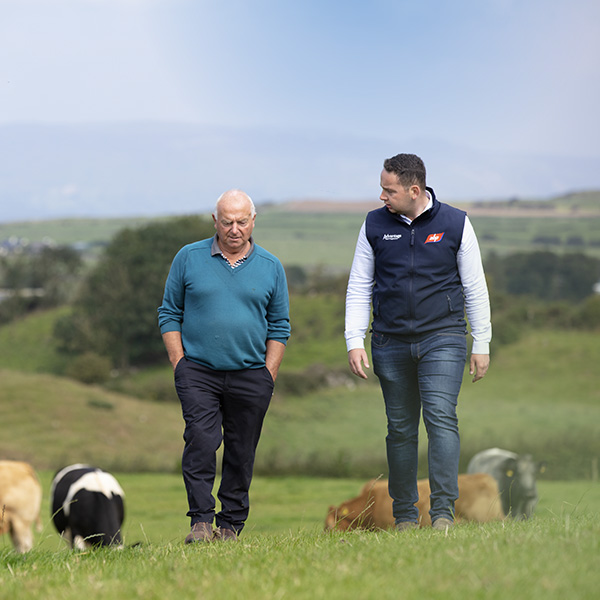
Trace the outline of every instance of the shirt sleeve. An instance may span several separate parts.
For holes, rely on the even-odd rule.
[[[468,321],[470,325],[473,341],[472,354],[489,354],[489,346],[492,336],[491,314],[488,290],[482,263],[480,251],[476,235],[470,220],[466,216],[461,244],[457,256],[457,262],[465,299],[465,307]]]
[[[175,257],[173,261],[166,281],[162,304],[158,309],[158,321],[161,334],[172,331],[181,331],[181,327],[183,320],[183,313],[185,298],[185,287],[183,281],[185,266],[185,261],[184,252],[182,249]]]
[[[372,248],[367,239],[364,222],[359,233],[348,283],[346,298],[345,329],[345,338],[348,351],[359,348],[364,348],[364,339],[369,326],[371,311],[371,304],[374,281],[374,254]]]
[[[272,340],[277,341],[285,345],[291,333],[289,314],[289,297],[286,276],[282,266],[278,261],[276,272],[276,282],[275,291],[270,300],[267,311],[267,340]]]

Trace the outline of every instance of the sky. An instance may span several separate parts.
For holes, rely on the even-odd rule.
[[[330,136],[351,135],[358,139],[398,141],[398,152],[410,151],[410,141],[429,140],[441,146],[461,145],[476,153],[528,154],[575,159],[600,159],[600,3],[596,0],[337,0],[0,0],[0,127],[15,124],[74,124],[141,121],[180,123]],[[582,189],[599,181],[581,181]],[[374,174],[376,192],[380,172]]]

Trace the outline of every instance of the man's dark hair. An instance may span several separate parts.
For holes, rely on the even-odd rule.
[[[399,183],[407,189],[412,185],[416,184],[424,191],[426,187],[426,171],[425,166],[421,158],[413,154],[399,154],[384,161],[384,168],[387,172],[396,174],[398,178]]]

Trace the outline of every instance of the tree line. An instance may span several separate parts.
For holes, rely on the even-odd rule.
[[[54,334],[60,351],[74,357],[94,357],[107,367],[122,369],[152,365],[165,360],[164,349],[157,325],[157,308],[161,303],[164,284],[173,257],[183,245],[215,234],[212,221],[202,217],[192,216],[120,231],[113,239],[93,266],[87,269],[77,251],[68,247],[43,248],[39,253],[0,258],[0,288],[13,292],[0,303],[0,324],[20,317],[33,310],[69,304],[70,312],[57,321]],[[514,342],[523,326],[583,327],[587,329],[600,327],[600,296],[593,293],[593,287],[600,279],[600,260],[581,253],[564,254],[537,251],[516,253],[505,256],[491,255],[484,260],[492,302],[495,344]],[[307,269],[294,265],[285,265],[292,297],[328,294],[337,296],[342,308],[348,274],[332,276],[322,268]],[[318,319],[306,316],[306,322],[292,324],[303,337],[309,337]],[[343,332],[343,308],[331,316],[337,329]],[[24,289],[42,289],[44,294],[30,296],[20,293]]]

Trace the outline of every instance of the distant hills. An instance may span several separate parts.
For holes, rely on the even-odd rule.
[[[525,217],[552,217],[563,218],[568,217],[577,218],[600,217],[600,190],[581,191],[544,199],[514,199],[486,201],[466,201],[450,202],[454,205],[468,211],[470,216]],[[341,201],[309,199],[305,200],[294,200],[282,203],[278,208],[293,213],[335,213],[340,211]],[[343,203],[343,209],[345,213],[354,213],[365,214],[369,211],[382,206],[382,202],[378,200],[349,202]]]
[[[379,173],[384,158],[403,151],[416,152],[423,157],[428,167],[429,181],[441,199],[469,201],[516,198],[546,198],[574,191],[600,188],[600,158],[485,153],[435,140],[391,140],[358,137],[351,134],[317,134],[309,132],[226,128],[195,124],[136,122],[131,123],[77,124],[62,125],[22,124],[0,126],[0,188],[2,196],[0,222],[76,217],[148,216],[208,212],[221,192],[232,187],[240,187],[248,191],[258,203],[288,201],[300,198],[350,202],[376,200],[379,192]]]

